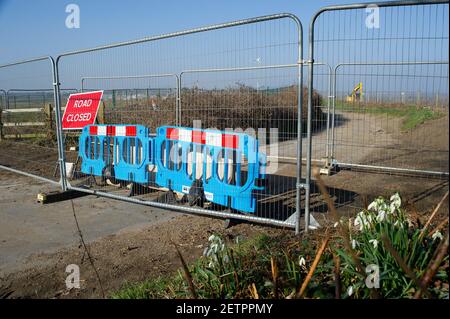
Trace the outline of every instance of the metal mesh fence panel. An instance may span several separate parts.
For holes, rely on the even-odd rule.
[[[312,152],[324,143],[329,144],[329,162],[334,170],[324,179],[338,206],[349,206],[358,209],[365,206],[368,200],[378,195],[388,196],[398,191],[407,202],[424,206],[448,186],[449,135],[448,118],[448,3],[395,2],[390,4],[379,3],[368,6],[361,4],[326,7],[315,16],[312,23],[313,42],[310,44],[314,60],[327,62],[333,69],[330,130],[327,139],[313,131],[311,135]],[[319,86],[314,66],[313,87]]]
[[[23,174],[31,175],[45,180],[58,181],[60,174],[57,166],[58,156],[58,151],[56,135],[56,126],[54,106],[54,96],[52,91],[45,92],[45,98],[34,98],[41,93],[39,87],[51,87],[53,83],[53,63],[51,58],[45,57],[32,60],[0,66],[0,86],[4,88],[4,106],[0,119],[0,164],[3,169],[15,170]],[[13,96],[27,96],[24,100],[16,99],[12,108],[9,93]]]
[[[88,142],[82,145],[78,134],[65,132],[65,154],[67,162],[74,163],[74,169],[69,172],[70,188],[118,199],[213,216],[242,219],[290,227],[296,227],[297,179],[300,169],[297,163],[298,122],[301,69],[301,25],[294,15],[280,14],[207,27],[61,55],[57,60],[61,86],[72,87],[82,82],[82,91],[104,89],[104,116],[99,127],[92,130],[106,130],[113,135],[126,129],[136,130],[136,137],[128,139],[88,137]],[[82,170],[82,157],[88,161],[102,158],[99,172]],[[270,165],[281,161],[284,156],[289,160],[272,172]],[[176,188],[180,179],[186,181],[181,190]],[[159,162],[147,161],[153,156],[159,156]],[[119,161],[125,161],[128,166],[124,170]],[[75,151],[69,151],[70,144],[74,147],[81,146]],[[145,182],[137,177],[145,172]],[[306,121],[306,109],[300,121]],[[227,144],[229,136],[235,142]]]

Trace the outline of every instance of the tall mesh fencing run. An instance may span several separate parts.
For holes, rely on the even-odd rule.
[[[108,197],[219,217],[237,218],[295,228],[297,221],[294,215],[297,202],[296,174],[300,171],[296,164],[299,100],[301,72],[301,24],[295,16],[288,14],[279,14],[206,27],[109,46],[63,54],[57,60],[61,87],[75,86],[82,81],[82,91],[102,89],[106,94],[104,100],[105,116],[103,125],[117,127],[106,130],[122,130],[118,126],[134,126],[146,136],[121,143],[118,139],[108,139],[103,146],[94,138],[92,147],[86,150],[94,150],[90,160],[103,156],[132,164],[127,169],[119,168],[120,164],[106,160],[109,164],[97,173],[82,171],[80,160],[85,149],[69,152],[67,142],[65,146],[66,161],[76,164],[70,175],[70,188],[99,194]],[[224,150],[222,154],[208,152],[208,143],[218,144],[206,136],[228,136],[224,128],[238,132],[263,131],[253,125],[262,125],[266,136],[245,135],[245,151],[259,157],[251,173],[247,170],[250,165],[234,150]],[[200,139],[206,146],[197,149],[204,155],[192,157],[192,151],[187,150],[188,158],[179,143],[171,141],[153,146],[140,146],[151,140],[158,142],[169,129],[159,128],[178,124],[187,129],[190,137],[200,133],[207,141]],[[275,142],[272,148],[279,147],[290,157],[288,174],[276,173],[264,179],[265,155],[247,145],[264,145],[276,139],[271,132],[282,142]],[[166,152],[187,162],[174,170],[171,158],[164,159],[160,167],[153,163],[140,167],[151,155],[164,156]],[[136,181],[136,176],[142,173],[140,169],[159,174],[164,169],[171,169],[168,185],[161,185],[153,174],[148,174],[144,183]],[[245,199],[233,191],[207,190],[210,179],[228,189],[234,187],[246,192]],[[192,79],[192,70],[219,70],[254,68],[250,73],[243,70],[234,72],[199,72],[199,80]],[[198,174],[202,165],[208,165],[212,161],[213,173]],[[187,178],[189,185],[183,185],[183,191],[175,190],[178,180]],[[284,189],[275,190],[266,184],[270,178],[273,185],[283,185]],[[203,193],[203,200],[193,203],[190,199]],[[189,170],[189,161],[203,164],[194,164],[195,175]],[[266,202],[259,202],[261,192],[265,195]],[[242,160],[237,167],[230,158]],[[215,197],[228,198],[218,204]],[[214,131],[203,131],[209,127],[216,127]],[[224,174],[234,175],[229,181]],[[200,130],[189,134],[191,128]],[[267,125],[275,126],[268,131]],[[286,65],[290,67],[271,68]],[[117,150],[112,145],[120,145]],[[269,157],[269,161],[279,160]]]
[[[53,86],[53,60],[48,57],[36,59],[0,66],[0,86],[6,89],[6,105],[10,104],[9,96],[28,94],[26,101],[3,109],[0,119],[0,165],[2,169],[13,171],[39,178],[48,181],[57,182],[60,178],[60,173],[57,164],[59,158],[57,144],[55,106],[54,95],[52,91],[46,92],[46,99],[38,98],[33,98],[33,92],[41,95],[40,88]]]
[[[352,207],[356,211],[364,207],[376,196],[389,196],[396,192],[403,196],[406,203],[423,207],[432,204],[448,186],[449,135],[448,118],[448,3],[397,2],[393,5],[384,3],[328,7],[321,10],[313,21],[313,57],[315,61],[327,61],[333,68],[332,110],[329,161],[333,168],[331,175],[323,177],[332,194],[337,206]],[[312,149],[317,143],[322,144],[320,136],[313,132],[311,136]],[[314,66],[314,88],[317,83]]]
[[[10,89],[6,92],[7,96],[7,104],[10,109],[30,109],[38,107],[43,105],[54,104],[54,91],[52,87],[47,89]],[[69,95],[78,91],[77,89],[61,89],[61,96],[64,101],[66,101]]]

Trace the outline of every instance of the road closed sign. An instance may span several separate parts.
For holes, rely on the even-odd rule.
[[[69,96],[62,120],[62,129],[67,130],[81,129],[87,125],[94,124],[97,114],[100,102],[102,98],[103,91],[94,91],[92,92],[87,92],[72,94]]]

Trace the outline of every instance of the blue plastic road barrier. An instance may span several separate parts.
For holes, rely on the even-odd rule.
[[[256,209],[256,199],[255,192],[263,190],[262,182],[265,177],[266,155],[259,152],[257,139],[247,134],[212,130],[202,130],[182,127],[166,126],[158,128],[155,137],[150,137],[148,129],[140,125],[90,125],[83,129],[79,143],[79,155],[82,160],[81,171],[85,174],[110,177],[119,180],[147,185],[155,181],[157,185],[180,193],[189,194],[192,187],[202,189],[204,198],[208,201],[246,213],[254,213]]]
[[[201,180],[205,197],[208,201],[244,212],[253,213],[256,209],[256,198],[254,192],[263,190],[265,187],[259,186],[260,182],[265,176],[266,156],[258,151],[258,139],[247,134],[212,130],[203,130],[179,127],[166,126],[157,128],[157,135],[155,139],[155,147],[157,151],[156,163],[158,170],[156,181],[158,185],[180,192],[188,194],[195,181]]]
[[[116,179],[145,184],[149,182],[149,172],[146,168],[152,164],[153,157],[151,156],[153,139],[149,138],[149,133],[146,127],[139,125],[90,125],[83,128],[79,141],[79,155],[82,159],[81,172],[88,174],[99,176],[109,175]]]

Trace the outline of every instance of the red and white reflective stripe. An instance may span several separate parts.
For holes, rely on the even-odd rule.
[[[137,127],[135,126],[90,126],[89,130],[89,134],[91,135],[106,136],[136,136],[137,134]]]
[[[214,132],[206,132],[205,140],[205,144],[210,145],[216,146],[218,147],[222,147],[222,135],[219,131],[218,133]]]
[[[187,142],[191,142],[205,145],[209,145],[213,146],[220,147],[232,148],[237,149],[239,144],[239,136],[232,134],[224,134],[220,132],[205,132],[198,130],[192,130],[173,128],[168,128],[166,132],[166,138],[173,140],[177,140]]]
[[[107,131],[107,127],[105,126],[99,126],[97,130],[97,135],[102,136],[106,136]]]
[[[92,135],[97,135],[98,127],[99,126],[90,126],[89,129],[89,134]]]
[[[192,130],[180,129],[178,131],[178,139],[181,141],[187,142],[191,142],[192,140]]]

